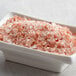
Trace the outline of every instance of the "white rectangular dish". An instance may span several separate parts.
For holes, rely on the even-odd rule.
[[[71,64],[75,61],[76,55],[76,54],[70,55],[72,56],[59,55],[46,52],[38,50],[31,49],[26,47],[21,46],[7,43],[0,41],[0,50],[2,50],[4,52],[6,59],[11,61],[18,62],[19,63],[28,65],[43,69],[56,72],[61,72],[69,66],[69,64]],[[0,25],[1,27],[3,23],[4,24],[7,20],[15,15],[22,16],[23,17],[30,18],[34,20],[38,20],[43,21],[45,20],[42,20],[34,18],[24,15],[13,12],[12,12],[8,14],[0,21]],[[76,27],[74,26],[63,25],[69,27],[72,31],[73,33],[75,31]]]

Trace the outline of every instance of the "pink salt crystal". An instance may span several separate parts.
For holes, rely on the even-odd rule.
[[[31,48],[40,50],[45,51],[51,53],[62,54],[66,55],[70,55],[74,53],[75,53],[76,47],[76,41],[75,34],[73,37],[71,30],[70,32],[69,28],[65,27],[63,27],[55,23],[50,23],[52,24],[42,21],[35,21],[31,19],[27,19],[22,17],[16,16],[13,17],[8,20],[7,21],[1,28],[0,26],[0,41],[5,41],[5,42],[14,44],[23,46]]]

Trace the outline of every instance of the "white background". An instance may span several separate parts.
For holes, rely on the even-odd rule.
[[[76,25],[76,0],[0,0],[0,19],[4,16],[9,12],[16,11],[14,12],[19,12],[26,15],[32,16],[37,18],[41,18],[42,19],[51,21],[64,24],[72,25]],[[57,73],[45,71],[38,69],[23,65],[15,63],[7,62],[6,62],[4,67],[0,73],[0,76],[76,76],[76,63],[75,63],[68,68],[68,69],[61,73]]]

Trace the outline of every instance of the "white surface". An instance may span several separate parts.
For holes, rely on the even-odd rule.
[[[35,17],[40,18],[47,20],[61,23],[73,25],[76,25],[76,8],[75,10],[76,6],[76,1],[74,0],[0,0],[0,19],[4,16],[9,12],[12,11],[17,11],[27,15]],[[60,74],[51,72],[49,72],[41,70],[26,66],[14,63],[6,62],[6,65],[5,66],[0,73],[0,76],[76,76],[76,63],[70,66],[69,69]]]
[[[4,54],[0,49],[0,71],[4,66],[5,59]]]

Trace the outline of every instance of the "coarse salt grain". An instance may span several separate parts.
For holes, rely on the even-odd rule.
[[[51,23],[51,24],[47,22],[41,21],[37,21],[21,17],[17,16],[15,16],[13,17],[8,20],[7,21],[4,25],[0,27],[0,41],[4,41],[5,42],[14,44],[19,45],[26,47],[32,48],[33,49],[37,49],[43,51],[45,51],[51,53],[62,54],[67,55],[71,55],[76,52],[76,34],[72,34],[72,32],[68,29],[70,28],[64,27],[63,27],[55,23]]]

